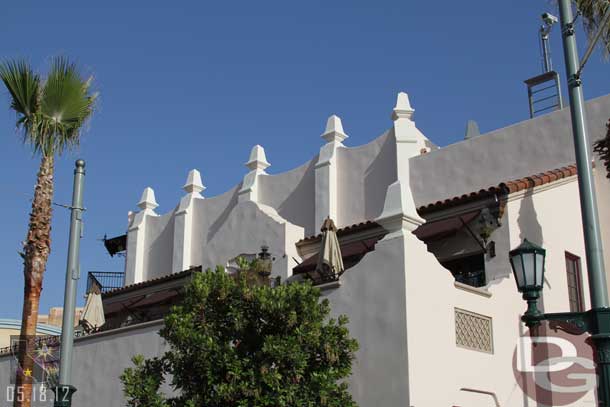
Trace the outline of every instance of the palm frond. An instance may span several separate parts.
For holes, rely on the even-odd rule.
[[[607,0],[573,0],[584,21],[584,26],[585,30],[590,37],[596,33],[601,23],[606,12],[610,6],[610,2]],[[600,45],[604,50],[606,56],[610,55],[610,23],[607,23],[602,29],[602,35],[600,39]]]
[[[80,131],[83,125],[93,112],[97,97],[97,93],[91,93],[90,89],[92,78],[83,78],[75,65],[62,56],[53,60],[49,74],[42,88],[41,105],[41,114],[44,119],[44,133],[50,132],[54,135],[47,146],[60,154],[67,147],[77,145],[79,141]]]
[[[11,97],[11,107],[18,115],[18,125],[26,125],[29,117],[37,111],[39,106],[39,101],[40,79],[39,75],[35,74],[28,63],[22,60],[13,60],[0,63],[0,78],[9,92]]]

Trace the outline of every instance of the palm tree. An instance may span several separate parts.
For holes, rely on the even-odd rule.
[[[574,0],[577,10],[582,17],[585,30],[590,36],[597,32],[598,28],[602,22],[604,15],[610,6],[610,2],[606,0]],[[600,45],[604,50],[606,56],[610,55],[610,23],[606,23],[600,38]]]
[[[21,397],[15,397],[15,407],[30,407],[32,384],[28,374],[33,371],[33,360],[26,355],[32,355],[34,343],[31,339],[35,337],[38,317],[39,303],[45,269],[51,246],[51,235],[52,201],[54,189],[54,158],[68,148],[78,145],[82,127],[93,111],[97,95],[90,91],[91,78],[83,79],[75,64],[62,57],[52,59],[50,71],[45,81],[35,72],[29,64],[23,61],[8,61],[0,64],[0,78],[10,94],[10,107],[17,115],[16,127],[22,132],[24,143],[29,144],[41,158],[29,220],[29,225],[22,255],[24,262],[24,293],[19,358],[21,373],[17,374],[15,390],[20,389]]]

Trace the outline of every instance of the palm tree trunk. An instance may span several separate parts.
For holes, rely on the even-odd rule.
[[[54,166],[54,158],[52,154],[42,157],[37,179],[29,222],[29,227],[26,240],[24,244],[24,278],[25,282],[19,352],[18,359],[20,367],[17,371],[14,407],[30,407],[32,399],[32,378],[28,376],[34,371],[34,362],[31,356],[34,354],[35,345],[34,340],[36,334],[38,318],[40,296],[42,289],[43,277],[50,252],[53,186]]]

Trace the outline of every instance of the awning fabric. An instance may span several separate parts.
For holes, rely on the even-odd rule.
[[[343,244],[340,244],[342,259],[344,265],[344,269],[348,269],[354,265],[367,253],[373,250],[379,238],[372,238],[364,240]],[[293,274],[300,274],[314,272],[317,266],[319,256],[316,254],[309,257],[293,269]]]
[[[425,241],[453,234],[478,217],[481,211],[479,208],[470,212],[431,222],[427,222],[416,229],[413,233],[421,240]]]

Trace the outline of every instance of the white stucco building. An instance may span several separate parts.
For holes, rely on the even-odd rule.
[[[109,330],[76,340],[75,363],[76,405],[123,406],[119,376],[133,354],[159,355],[165,346],[157,335],[162,315],[194,269],[231,264],[240,255],[255,256],[265,244],[274,257],[273,273],[287,280],[312,277],[332,304],[334,313],[349,315],[351,334],[361,343],[350,384],[353,397],[362,407],[435,406],[531,406],[538,405],[517,383],[513,367],[514,350],[524,329],[519,319],[525,307],[511,275],[508,252],[525,238],[546,248],[546,279],[543,303],[545,311],[566,311],[588,306],[588,288],[569,112],[567,108],[438,149],[417,127],[408,95],[400,92],[394,108],[388,107],[389,128],[364,146],[352,146],[340,117],[330,116],[323,131],[318,156],[288,172],[275,174],[262,146],[253,146],[247,161],[243,181],[220,196],[206,196],[199,170],[188,171],[184,195],[172,211],[160,215],[153,188],[146,188],[138,204],[139,211],[130,214],[123,244],[126,248],[124,286],[104,294]],[[331,217],[338,226],[346,270],[336,281],[318,281],[314,269],[320,244],[319,229],[325,217]],[[610,252],[610,185],[602,165],[594,167],[607,265]],[[587,102],[588,124],[593,141],[603,136],[610,113],[610,95]],[[593,403],[593,391],[574,404]],[[5,369],[1,368],[0,383],[9,382]]]

